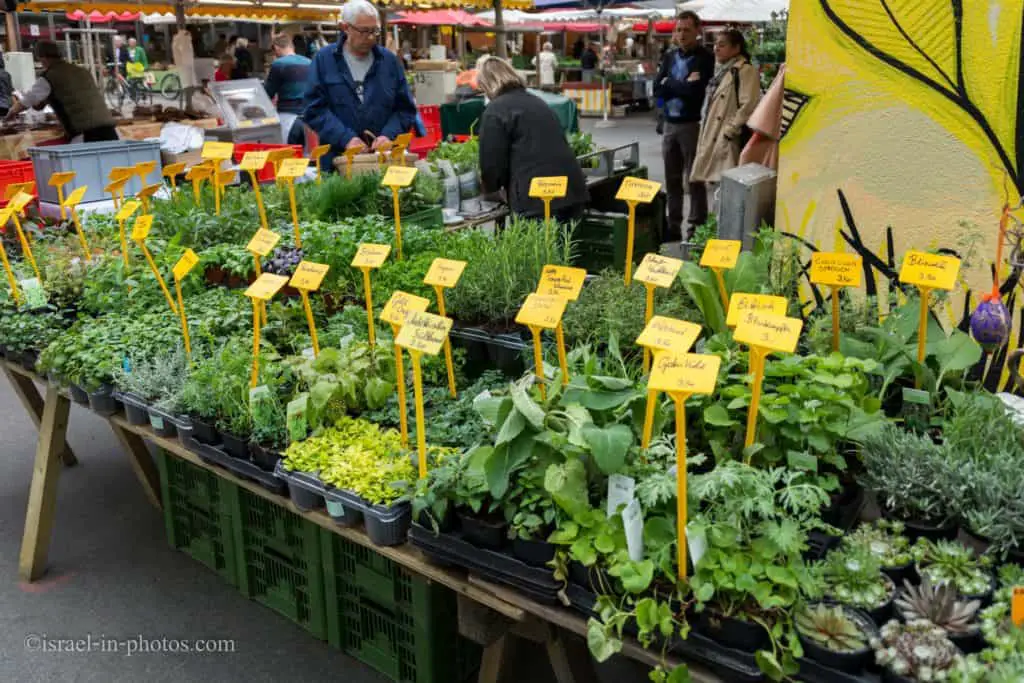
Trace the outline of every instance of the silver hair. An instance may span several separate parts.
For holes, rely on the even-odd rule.
[[[553,46],[551,42],[545,42],[542,47],[543,50],[553,50]]]
[[[376,19],[379,26],[380,22],[380,16],[378,11],[375,6],[366,0],[350,0],[342,7],[342,23],[352,25],[359,16],[371,16]]]

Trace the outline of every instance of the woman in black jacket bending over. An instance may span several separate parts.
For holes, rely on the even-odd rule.
[[[494,57],[484,60],[478,69],[477,80],[479,86],[490,100],[481,118],[479,137],[479,158],[483,188],[486,193],[495,193],[504,188],[511,211],[523,217],[543,218],[544,206],[542,200],[529,197],[530,181],[535,177],[568,176],[567,196],[551,201],[552,217],[562,222],[580,218],[588,198],[584,176],[555,115],[543,100],[527,91],[521,78],[507,62]]]

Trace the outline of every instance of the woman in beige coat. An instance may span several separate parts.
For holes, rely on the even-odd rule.
[[[759,102],[761,96],[759,72],[751,63],[743,34],[735,28],[719,32],[714,49],[717,64],[714,75],[709,83],[704,103],[701,128],[696,157],[691,175],[691,182],[719,183],[722,173],[738,165],[745,124]]]

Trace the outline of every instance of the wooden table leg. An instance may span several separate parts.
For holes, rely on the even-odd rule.
[[[478,683],[498,683],[500,679],[503,667],[505,656],[507,639],[511,636],[503,635],[484,648],[481,661],[478,677]]]
[[[70,408],[70,402],[56,387],[48,386],[40,424],[40,436],[37,447],[19,563],[19,574],[24,581],[34,581],[44,574],[55,511],[57,488],[61,467],[57,464],[64,446]]]
[[[18,397],[35,425],[39,430],[43,411],[43,401],[33,380],[26,375],[12,371],[4,365],[3,370]],[[65,440],[61,456],[64,465],[69,466],[77,465],[77,460],[71,448]]]
[[[583,683],[587,681],[597,681],[597,675],[591,658],[580,638],[563,630],[552,624],[548,624],[549,634],[548,638],[545,642],[545,646],[557,683]]]
[[[124,429],[111,420],[110,425],[115,435],[128,455],[129,461],[149,500],[158,510],[162,509],[159,474],[154,462],[147,449],[145,441],[142,437],[135,433]]]

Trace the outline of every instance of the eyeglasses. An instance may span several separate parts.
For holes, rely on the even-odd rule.
[[[349,25],[349,28],[364,36],[370,36],[377,37],[381,35],[381,30],[379,27],[369,28],[364,28],[353,25]]]

